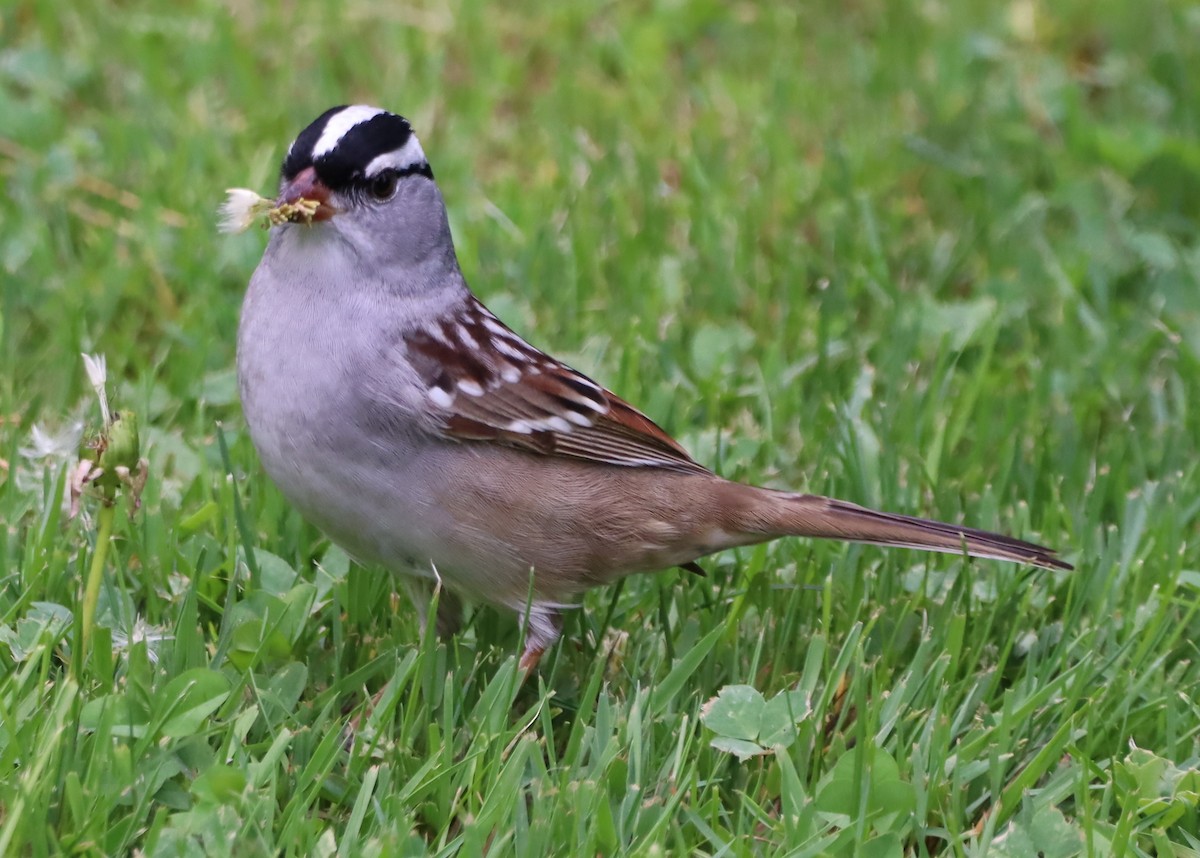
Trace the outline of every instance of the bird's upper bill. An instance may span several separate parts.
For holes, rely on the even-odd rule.
[[[283,181],[280,194],[271,213],[272,223],[297,222],[310,223],[328,220],[338,211],[330,202],[330,190],[318,175],[315,167],[310,166],[303,169],[293,177]]]

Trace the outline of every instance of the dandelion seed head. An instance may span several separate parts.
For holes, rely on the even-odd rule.
[[[274,206],[273,201],[263,197],[253,190],[241,188],[232,188],[227,190],[227,198],[219,210],[219,228],[221,232],[232,234],[244,232],[252,226]]]

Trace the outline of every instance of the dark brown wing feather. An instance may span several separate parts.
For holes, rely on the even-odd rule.
[[[448,437],[463,441],[492,441],[546,455],[555,455],[630,467],[650,467],[709,474],[675,440],[637,409],[575,370],[529,345],[477,302],[471,301],[462,313],[445,319],[429,330],[408,338],[409,359],[429,386],[431,402],[442,416],[442,429]]]

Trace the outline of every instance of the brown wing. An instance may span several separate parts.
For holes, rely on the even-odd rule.
[[[676,441],[638,410],[580,373],[529,345],[475,300],[457,314],[408,339],[408,357],[428,387],[428,394],[447,437],[465,441],[491,441],[543,454],[576,458],[629,467],[653,467],[708,474]]]

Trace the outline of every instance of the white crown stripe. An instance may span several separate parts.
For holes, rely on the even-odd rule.
[[[339,141],[355,126],[386,112],[380,108],[363,105],[353,105],[331,116],[313,148],[311,157],[314,161],[334,149]]]

